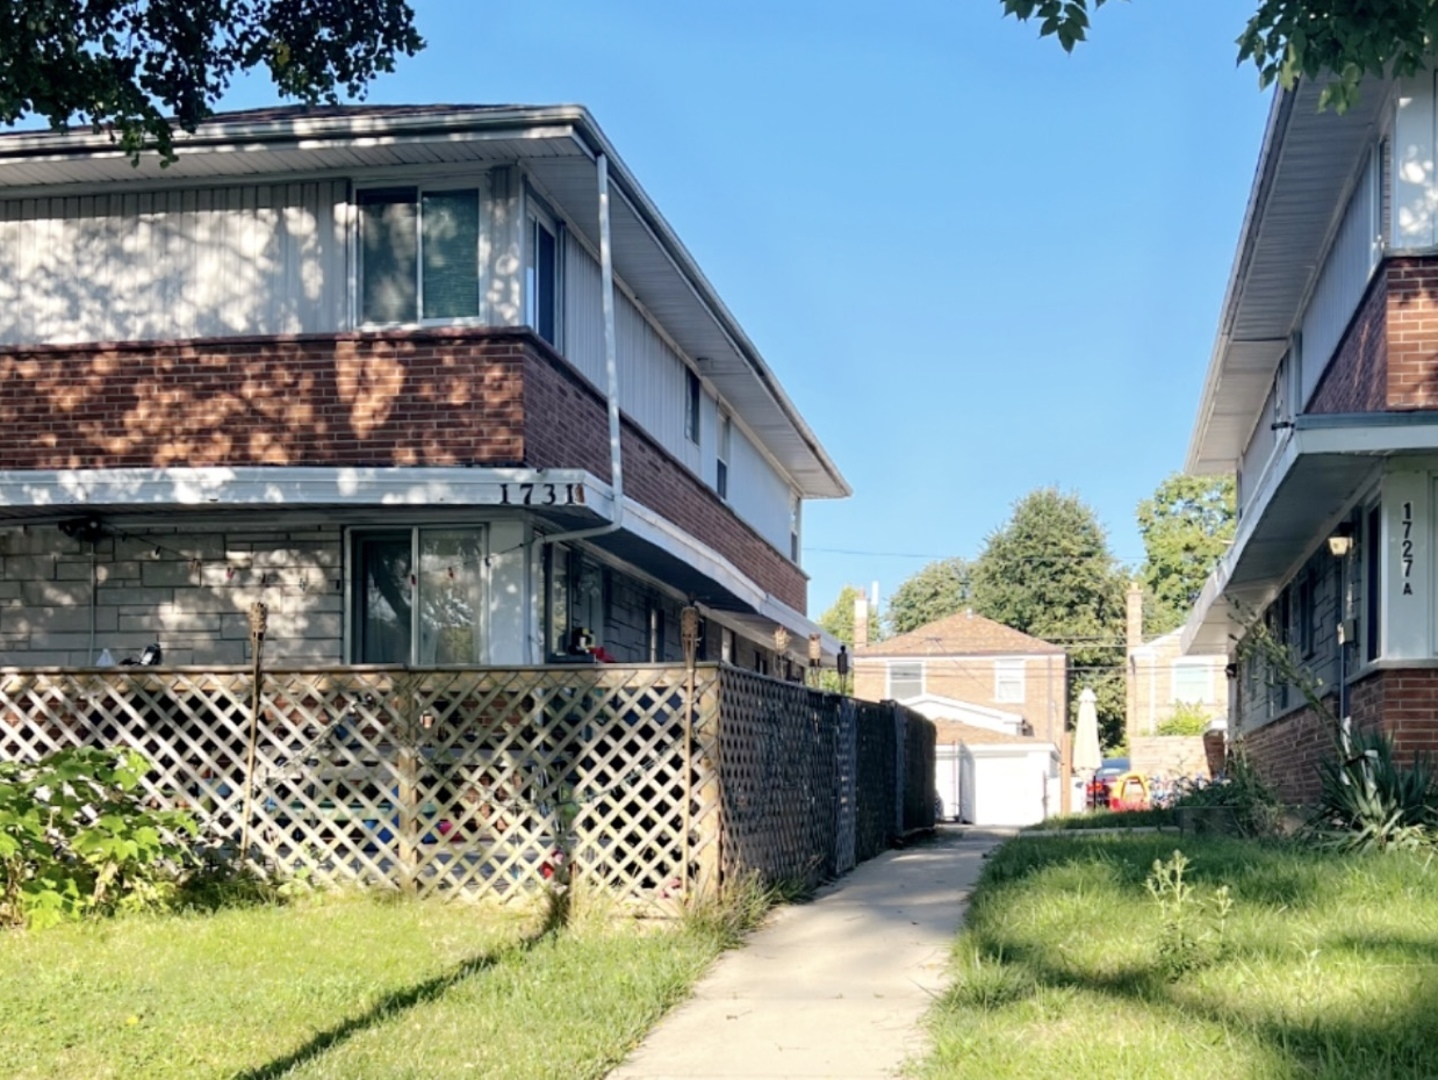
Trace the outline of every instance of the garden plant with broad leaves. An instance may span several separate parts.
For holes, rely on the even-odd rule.
[[[27,925],[38,928],[81,916],[149,907],[168,898],[173,892],[178,871],[190,858],[186,839],[197,835],[197,824],[188,813],[149,807],[141,782],[150,764],[135,751],[86,747],[58,751],[37,762],[0,761],[0,928]]]

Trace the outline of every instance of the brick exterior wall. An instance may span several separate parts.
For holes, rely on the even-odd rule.
[[[625,494],[684,527],[687,531],[712,545],[770,594],[801,613],[807,611],[807,575],[743,521],[706,484],[627,418],[621,428]],[[533,467],[582,467],[606,480],[610,479],[607,407],[605,399],[557,356],[537,351],[530,355],[525,366],[525,462]]]
[[[394,466],[514,465],[581,468],[610,479],[605,399],[527,329],[470,329],[15,348],[0,353],[0,470],[231,465]],[[807,576],[742,520],[699,479],[626,418],[622,434],[628,494],[718,550],[765,590],[800,613],[806,610]]]
[[[1398,669],[1375,672],[1350,686],[1350,710],[1355,726],[1365,730],[1384,730],[1393,736],[1396,755],[1402,761],[1417,752],[1438,756],[1438,669]],[[1252,763],[1286,802],[1297,803],[1313,802],[1320,790],[1318,763],[1332,756],[1335,738],[1327,723],[1306,707],[1241,736],[1238,742]]]
[[[1025,692],[1023,702],[1002,702],[995,699],[995,657],[940,657],[924,659],[924,692],[1024,717],[1038,739],[1057,742],[1066,714],[1067,684],[1066,657],[1061,654],[1025,656]],[[911,663],[920,658],[870,658],[857,658],[854,663],[854,697],[878,702],[888,697],[887,669],[890,663]]]
[[[1388,355],[1387,408],[1397,410],[1438,408],[1438,259],[1400,259],[1391,261],[1386,268],[1388,280]]]
[[[1308,412],[1331,414],[1379,411],[1386,409],[1386,389],[1388,374],[1387,332],[1388,328],[1389,272],[1386,268],[1373,276],[1367,293],[1352,320],[1329,367],[1315,391]]]
[[[1206,693],[1201,700],[1186,699],[1187,704],[1198,707],[1210,720],[1225,718],[1227,714],[1228,681],[1225,672],[1227,658],[1222,656],[1182,658],[1180,636],[1176,633],[1157,638],[1144,646],[1152,655],[1140,654],[1134,650],[1129,650],[1126,669],[1127,730],[1130,742],[1140,737],[1155,736],[1160,725],[1173,717],[1179,703],[1175,663],[1183,659],[1185,665],[1205,668]]]
[[[525,336],[517,333],[454,334],[430,333],[305,336],[16,349],[0,353],[0,466],[8,470],[190,465],[517,465],[523,461]]]
[[[1399,258],[1388,260],[1376,274],[1310,404],[1308,412],[1327,414],[1438,408],[1438,258]]]

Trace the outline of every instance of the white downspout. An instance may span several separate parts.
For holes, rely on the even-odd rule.
[[[606,154],[600,153],[596,159],[597,170],[602,304],[611,460],[612,513],[610,521],[603,525],[569,532],[543,535],[536,542],[541,545],[606,535],[621,528],[623,516],[623,485],[616,331],[609,200],[608,162]]]

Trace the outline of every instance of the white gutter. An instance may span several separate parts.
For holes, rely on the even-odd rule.
[[[597,175],[601,278],[608,416],[611,457],[612,516],[608,524],[565,533],[549,534],[537,538],[539,545],[603,536],[618,530],[623,523],[624,507],[620,411],[617,366],[617,347],[610,217],[608,156],[601,152],[596,159]]]
[[[1265,126],[1258,163],[1240,231],[1240,242],[1236,251],[1220,312],[1218,331],[1211,353],[1184,467],[1185,473],[1196,474],[1203,456],[1202,445],[1211,420],[1239,300],[1249,271],[1258,237],[1258,225],[1272,187],[1278,164],[1277,149],[1292,111],[1296,91],[1279,88],[1274,94]]]

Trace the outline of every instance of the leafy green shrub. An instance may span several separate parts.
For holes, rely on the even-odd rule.
[[[1157,725],[1157,734],[1161,736],[1201,736],[1211,721],[1210,715],[1199,703],[1175,702],[1171,716]]]
[[[138,784],[150,765],[133,750],[75,748],[59,751],[35,763],[0,762],[0,925],[41,927],[88,914],[143,908],[164,899],[173,888],[173,869],[185,859],[186,849],[179,837],[198,832],[193,818],[183,812],[158,810],[146,806]]]
[[[1416,753],[1407,768],[1395,762],[1391,737],[1384,732],[1341,732],[1338,760],[1324,760],[1319,766],[1322,784],[1321,798],[1309,825],[1320,842],[1346,851],[1413,849],[1433,843],[1438,822],[1438,776],[1429,757]]]
[[[1283,804],[1242,754],[1234,754],[1223,777],[1201,787],[1190,787],[1175,797],[1172,804],[1175,809],[1186,807],[1225,807],[1232,810],[1235,823],[1241,835],[1252,837],[1268,835],[1276,830],[1283,811]]]

